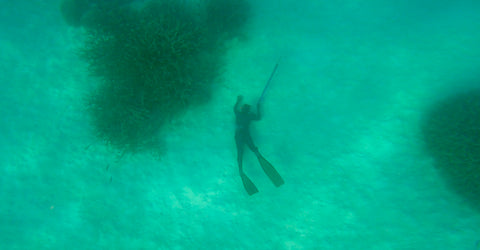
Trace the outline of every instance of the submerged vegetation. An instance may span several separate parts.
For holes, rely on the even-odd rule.
[[[159,134],[164,125],[180,114],[188,107],[207,102],[212,92],[212,85],[220,74],[225,41],[241,33],[249,14],[248,3],[244,0],[212,0],[204,2],[204,6],[188,4],[184,1],[162,0],[152,0],[139,6],[134,6],[126,3],[133,1],[114,1],[107,4],[94,4],[95,0],[64,0],[61,6],[70,6],[68,12],[63,14],[68,24],[86,28],[87,38],[81,52],[82,56],[88,64],[90,73],[99,80],[98,88],[89,96],[87,104],[97,136],[102,140],[123,152],[158,151]],[[79,6],[78,13],[72,10],[72,6]],[[235,6],[244,6],[236,10]],[[70,19],[69,13],[73,15]]]
[[[452,189],[467,201],[471,205],[478,210],[480,210],[480,108],[480,90],[474,90],[452,96],[435,104],[427,113],[423,123],[422,130],[425,141],[427,151],[434,157],[436,166],[441,175]]]

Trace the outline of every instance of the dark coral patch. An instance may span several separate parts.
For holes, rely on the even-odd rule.
[[[108,144],[124,152],[153,151],[157,150],[159,143],[159,135],[163,127],[188,108],[208,101],[212,93],[212,87],[221,72],[226,39],[232,38],[232,34],[239,34],[248,13],[239,13],[249,8],[235,9],[230,8],[230,0],[210,0],[208,8],[204,6],[200,8],[196,5],[190,5],[183,1],[167,0],[150,0],[139,6],[125,5],[125,0],[120,4],[106,6],[97,4],[83,15],[81,24],[86,30],[87,38],[81,53],[89,67],[89,72],[99,80],[98,88],[88,97],[88,110],[91,114],[93,126],[97,136]],[[228,22],[220,30],[218,24],[211,21],[212,19],[221,21],[230,15],[217,10],[219,9],[235,11],[237,18]],[[235,0],[236,5],[244,0]]]
[[[427,151],[434,157],[436,166],[441,175],[452,189],[476,209],[480,210],[480,90],[472,90],[453,95],[435,104],[426,114],[422,127],[423,134]]]

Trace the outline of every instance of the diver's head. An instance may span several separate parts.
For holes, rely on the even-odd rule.
[[[248,104],[244,104],[242,107],[241,111],[244,112],[249,112],[250,110],[251,105]]]

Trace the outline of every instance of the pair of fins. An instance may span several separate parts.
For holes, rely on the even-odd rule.
[[[284,181],[280,175],[276,170],[264,157],[259,154],[258,153],[257,158],[263,170],[275,186],[278,187],[284,184]],[[251,180],[242,172],[240,175],[245,189],[250,196],[258,192],[257,188]]]

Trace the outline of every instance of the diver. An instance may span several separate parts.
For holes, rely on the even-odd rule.
[[[239,95],[234,107],[234,111],[236,118],[236,123],[235,138],[237,150],[237,159],[240,175],[245,189],[250,196],[258,192],[257,188],[254,184],[246,175],[243,170],[243,155],[245,143],[256,156],[262,168],[267,175],[276,187],[281,186],[285,182],[272,165],[261,155],[258,149],[254,144],[249,129],[251,121],[258,121],[261,119],[260,106],[260,102],[257,103],[257,109],[256,114],[250,111],[251,107],[249,104],[245,104],[240,108],[241,103],[243,99],[243,96]]]

